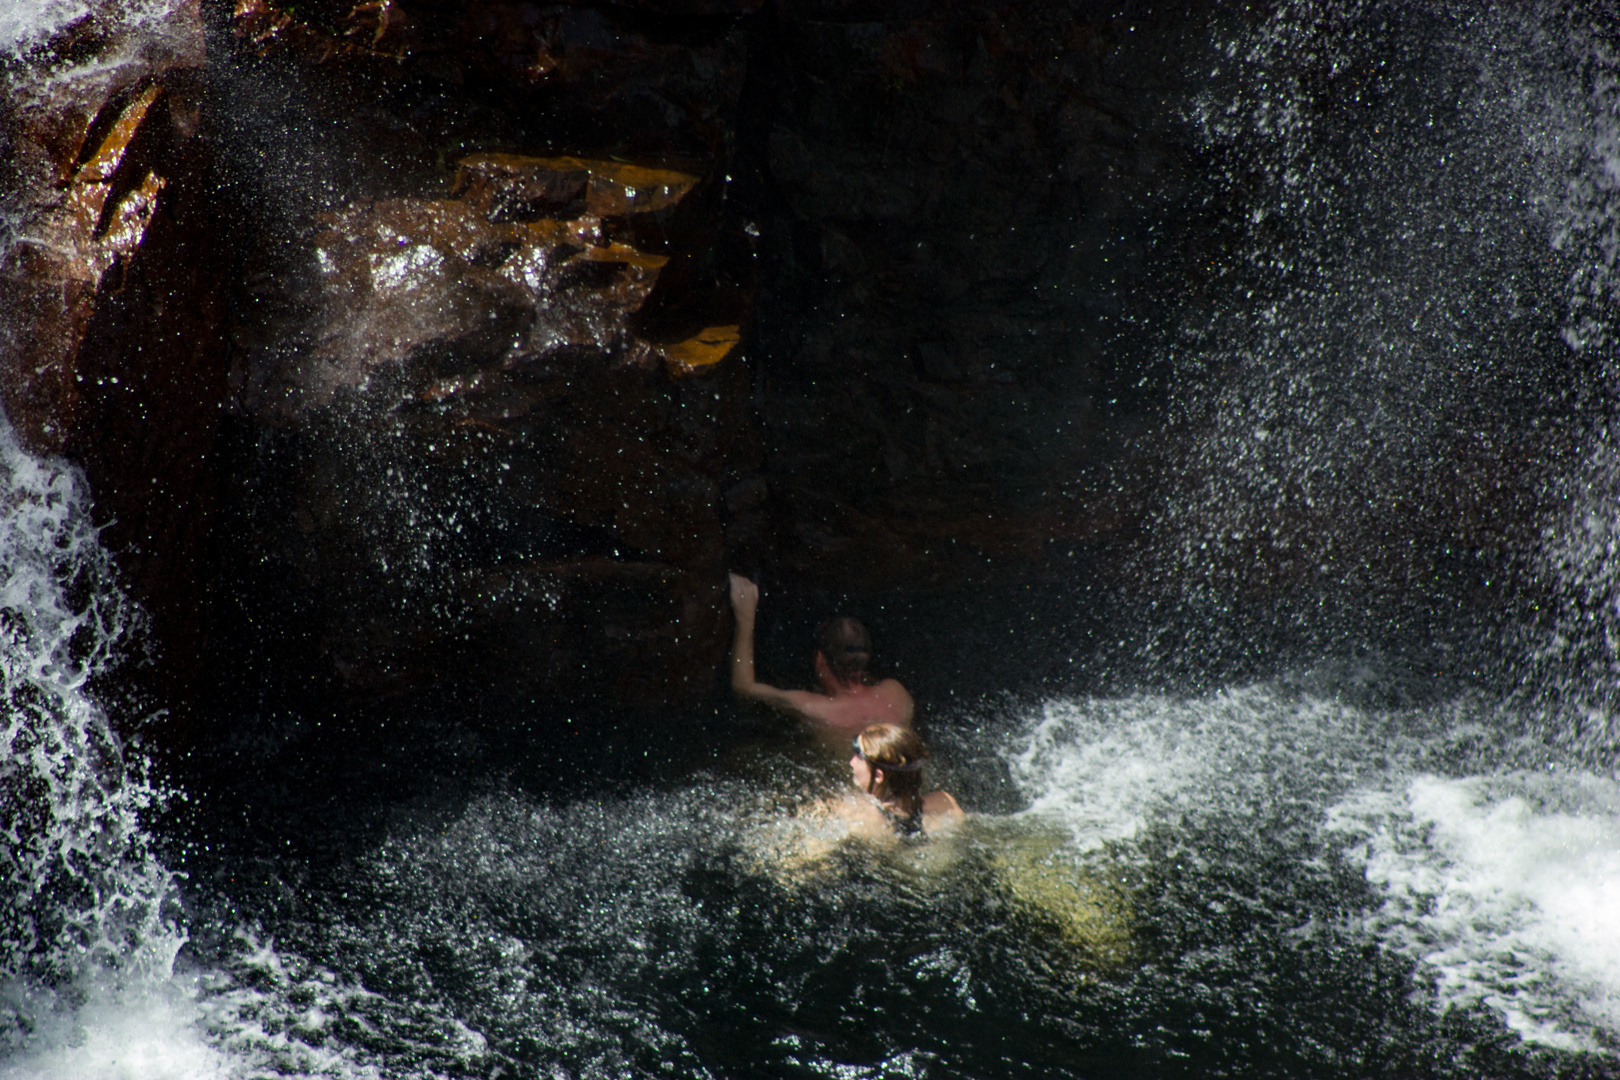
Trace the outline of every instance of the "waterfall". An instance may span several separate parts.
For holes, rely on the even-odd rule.
[[[139,735],[144,717],[124,715],[117,730],[98,697],[115,687],[121,671],[142,660],[144,615],[125,595],[91,514],[92,496],[82,472],[69,462],[33,456],[21,446],[9,421],[0,413],[0,851],[4,901],[0,905],[0,1076],[15,1077],[205,1075],[213,1056],[188,1031],[195,1011],[177,1007],[168,979],[184,937],[175,875],[155,856],[150,824],[172,797],[153,778]],[[87,19],[137,36],[173,3],[100,4],[43,0],[9,5],[0,14],[0,53],[14,78],[50,78],[63,72],[26,59],[30,50]],[[8,194],[0,209],[0,232],[9,240],[29,228],[28,211]],[[0,328],[9,331],[14,312],[0,312]]]
[[[174,921],[178,899],[172,875],[154,858],[145,822],[162,803],[162,793],[149,779],[140,749],[114,732],[90,688],[123,661],[140,626],[139,614],[123,597],[89,514],[89,496],[81,474],[63,462],[35,460],[20,448],[10,427],[0,420],[0,574],[0,690],[5,698],[0,730],[0,820],[4,820],[4,905],[0,910],[0,1055],[29,1056],[57,1038],[72,1039],[78,1005],[106,995],[118,996],[167,976],[183,938]]]
[[[1612,40],[1568,30],[1551,43],[1564,46],[1567,72],[1583,93],[1547,94],[1534,103],[1541,111],[1540,143],[1560,167],[1540,201],[1552,249],[1567,270],[1563,340],[1588,381],[1580,403],[1584,422],[1577,461],[1554,485],[1562,511],[1547,523],[1537,555],[1554,597],[1552,616],[1531,640],[1538,663],[1538,687],[1566,702],[1574,718],[1556,734],[1612,764],[1620,733],[1615,714],[1620,704],[1620,434],[1613,421],[1620,387],[1620,342],[1615,319],[1620,290],[1615,261],[1620,254],[1620,59]]]
[[[1218,30],[1179,110],[1205,175],[1196,190],[1223,252],[1162,314],[1174,446],[1140,571],[1153,622],[1120,689],[952,704],[932,716],[930,782],[954,790],[975,815],[960,835],[907,850],[805,838],[802,819],[846,778],[811,749],[724,720],[677,737],[715,750],[703,763],[649,779],[647,732],[584,736],[543,749],[555,791],[492,764],[484,777],[432,773],[466,731],[408,726],[341,746],[428,775],[408,796],[383,781],[347,803],[239,765],[244,790],[277,790],[285,816],[176,823],[138,741],[139,717],[111,719],[97,697],[140,657],[143,626],[95,529],[85,477],[68,462],[31,457],[0,420],[0,863],[0,1080],[43,1078],[929,1075],[1596,1075],[1613,1073],[1620,1036],[1620,720],[1620,356],[1620,53],[1583,5],[1302,1]],[[35,0],[0,11],[0,48],[17,58],[92,10],[76,0]],[[325,716],[243,717],[225,759],[246,758]],[[356,837],[319,860],[278,850],[318,818],[321,837]],[[109,15],[136,27],[164,4],[130,4]],[[368,798],[364,823],[341,817]]]
[[[1467,5],[1289,5],[1221,41],[1186,109],[1212,178],[1204,193],[1236,255],[1190,286],[1165,345],[1180,387],[1171,407],[1186,447],[1186,470],[1168,480],[1146,573],[1174,580],[1182,611],[1225,611],[1236,596],[1261,597],[1274,617],[1328,650],[1397,647],[1415,664],[1438,663],[1521,690],[1546,737],[1585,747],[1594,762],[1613,752],[1616,653],[1613,526],[1619,480],[1613,447],[1615,257],[1620,103],[1611,26],[1558,3],[1499,10]],[[1218,640],[1228,622],[1168,619],[1159,633],[1201,652],[1269,648],[1252,625],[1245,641]]]
[[[1615,450],[1615,264],[1620,213],[1620,72],[1610,23],[1565,5],[1360,4],[1287,6],[1222,41],[1188,110],[1215,179],[1205,197],[1222,206],[1237,258],[1191,286],[1168,346],[1185,390],[1176,401],[1189,451],[1186,474],[1168,483],[1148,571],[1175,577],[1177,614],[1150,636],[1147,650],[1185,668],[1224,650],[1268,650],[1264,628],[1224,618],[1234,595],[1259,593],[1269,615],[1346,661],[1181,700],[1150,697],[1055,699],[1036,712],[1011,761],[1034,809],[1064,823],[1080,845],[1153,844],[1171,819],[1202,838],[1157,849],[1205,865],[1222,850],[1239,865],[1260,860],[1234,839],[1254,821],[1296,860],[1325,869],[1344,859],[1375,892],[1360,929],[1419,963],[1439,1009],[1488,1009],[1530,1043],[1565,1048],[1611,1046],[1620,1016],[1620,964],[1607,929],[1620,914],[1617,693],[1620,689],[1620,457]],[[1441,689],[1427,675],[1461,669],[1493,693]]]

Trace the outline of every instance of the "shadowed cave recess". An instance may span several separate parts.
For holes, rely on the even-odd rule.
[[[1591,937],[1615,909],[1617,616],[1614,271],[1620,191],[1616,13],[1577,3],[1119,3],[964,0],[457,0],[84,0],[2,15],[0,389],[7,418],[10,750],[0,790],[16,842],[3,1000],[20,1075],[71,1075],[125,1016],[169,1033],[163,1054],[225,1075],[512,1076],[1616,1076],[1620,956]],[[761,677],[805,686],[813,628],[836,610],[869,623],[883,668],[913,689],[943,777],[981,818],[947,887],[849,858],[807,886],[759,870],[759,837],[797,796],[837,780],[797,732],[729,699],[727,570],[762,581]],[[1562,853],[1577,906],[1531,869]]]
[[[1252,207],[1271,165],[1242,154],[1193,120],[1219,42],[1276,14],[1216,5],[182,4],[147,31],[139,59],[92,87],[51,83],[17,112],[14,169],[25,183],[73,185],[54,226],[86,249],[38,271],[19,260],[18,299],[73,287],[69,311],[22,326],[10,342],[9,413],[29,449],[65,453],[85,468],[111,550],[150,616],[159,684],[177,746],[244,696],[307,693],[361,709],[433,696],[433,711],[488,712],[483,695],[662,708],[714,698],[730,625],[723,592],[727,568],[765,578],[777,612],[851,604],[883,624],[895,661],[911,666],[954,648],[972,693],[1140,652],[1143,635],[1201,634],[1199,667],[1215,677],[1247,654],[1473,637],[1522,600],[1514,544],[1536,529],[1551,473],[1541,429],[1585,386],[1557,353],[1560,309],[1478,371],[1478,401],[1448,386],[1432,404],[1441,437],[1381,454],[1373,472],[1358,478],[1332,459],[1299,471],[1334,474],[1332,493],[1286,476],[1270,507],[1250,493],[1223,492],[1206,442],[1257,358],[1235,298],[1256,312],[1298,293],[1265,260],[1292,254],[1317,222],[1275,223]],[[1299,119],[1352,144],[1368,109],[1408,124],[1424,106],[1398,78],[1377,86],[1359,60],[1304,48],[1276,64],[1301,89]],[[941,633],[941,616],[994,595],[987,622],[1069,623],[1034,648],[990,649],[989,625]],[[35,54],[73,56],[122,45],[91,14],[60,28]],[[1302,375],[1352,398],[1383,388],[1333,384],[1353,341],[1312,343],[1326,355]],[[1405,49],[1443,31],[1445,14],[1417,15],[1382,32]],[[1489,269],[1557,279],[1536,249]],[[1378,403],[1347,402],[1348,423],[1377,423]],[[1203,566],[1176,548],[1217,540]],[[1206,494],[1252,495],[1218,511]],[[1188,611],[1174,619],[1139,614],[1168,604]]]
[[[847,599],[879,621],[894,602],[894,659],[914,663],[944,640],[901,646],[980,589],[1022,608],[1073,611],[1087,587],[1149,593],[1162,568],[1139,566],[1161,456],[1178,452],[1170,386],[1204,374],[1177,371],[1165,305],[1194,321],[1232,287],[1209,280],[1210,251],[1240,242],[1226,193],[1184,119],[1185,70],[1208,45],[1213,8],[1114,11],[1085,5],[599,5],[183,5],[161,16],[139,60],[87,87],[49,83],[16,118],[23,181],[77,185],[54,225],[106,250],[110,214],[132,219],[124,245],[13,276],[24,301],[73,283],[69,313],[22,327],[11,343],[9,410],[27,446],[82,463],[126,581],[151,616],[158,680],[176,746],[252,698],[306,694],[359,709],[433,696],[435,712],[488,713],[484,695],[657,707],[713,699],[729,629],[723,577],[729,567],[760,575],[783,617]],[[38,56],[116,50],[90,14],[34,47]],[[1287,593],[1314,575],[1282,565],[1261,590]],[[1022,664],[991,661],[974,689],[1003,684]]]

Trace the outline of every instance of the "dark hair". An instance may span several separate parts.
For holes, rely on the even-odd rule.
[[[816,633],[816,647],[826,661],[834,677],[843,683],[864,681],[871,653],[870,638],[865,628],[857,619],[847,616],[837,616],[824,622]]]
[[[872,769],[883,771],[883,782],[878,784],[874,774],[867,791],[881,801],[895,801],[904,805],[909,816],[916,817],[922,810],[920,763],[928,756],[923,741],[912,730],[891,724],[882,723],[869,726],[855,738],[858,751]]]

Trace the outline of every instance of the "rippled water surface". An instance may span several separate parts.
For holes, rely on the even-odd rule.
[[[1337,669],[1190,698],[1143,696],[1058,700],[1030,710],[990,711],[938,731],[940,780],[1002,808],[920,848],[840,839],[801,819],[814,794],[832,789],[836,770],[793,741],[765,740],[689,775],[554,799],[499,782],[396,804],[378,842],[294,886],[298,865],[260,858],[261,881],[234,885],[255,919],[200,928],[179,965],[207,1042],[236,1068],[282,1074],[669,1076],[1606,1075],[1612,1065],[1620,975],[1608,929],[1619,879],[1611,842],[1620,824],[1616,783],[1506,735],[1501,710],[1466,695],[1400,708],[1368,703],[1382,685],[1368,673]]]
[[[1163,484],[1140,586],[1160,606],[1128,610],[1071,684],[961,701],[949,669],[918,672],[934,693],[932,775],[972,812],[961,831],[916,846],[849,840],[809,813],[845,776],[798,737],[737,711],[602,726],[526,746],[521,709],[474,733],[430,716],[351,718],[248,707],[187,765],[194,788],[164,791],[96,703],[141,639],[90,521],[82,476],[0,439],[0,656],[7,706],[0,797],[8,903],[0,911],[0,1078],[499,1077],[1620,1077],[1620,779],[1615,776],[1620,475],[1613,433],[1620,82],[1610,16],[1577,4],[1425,5],[1291,4],[1211,41],[1209,80],[1180,109],[1236,221],[1221,302],[1167,306],[1169,362],[1190,389],[1170,403],[1186,467]],[[16,53],[78,15],[78,5],[37,3],[0,12],[0,46]],[[1517,528],[1482,528],[1493,507],[1511,507]],[[1274,658],[1263,642],[1292,635],[1296,649]],[[1466,537],[1414,555],[1419,538]]]

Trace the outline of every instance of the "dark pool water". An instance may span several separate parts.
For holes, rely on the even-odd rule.
[[[961,833],[912,848],[847,840],[805,824],[805,812],[845,778],[793,729],[725,703],[654,716],[568,708],[474,686],[464,700],[367,713],[267,684],[226,687],[211,704],[203,744],[157,780],[142,749],[114,738],[92,687],[114,687],[142,632],[92,527],[82,476],[25,454],[0,430],[0,671],[6,703],[0,799],[10,904],[0,905],[0,1078],[102,1078],[1113,1077],[1620,1077],[1620,780],[1615,773],[1620,660],[1620,442],[1613,437],[1620,164],[1620,79],[1611,9],[1578,3],[1426,3],[1295,3],[1236,19],[1210,47],[1208,83],[1178,106],[1231,218],[1221,292],[1156,310],[1142,340],[1163,343],[1177,458],[1155,487],[1150,534],[1107,587],[1077,560],[1043,596],[880,597],[872,620],[902,677],[925,699],[934,775],[972,814]],[[782,666],[831,595],[778,591],[761,652]],[[1452,511],[1501,505],[1525,530],[1497,536]],[[1504,464],[1489,476],[1463,475],[1474,459]]]

